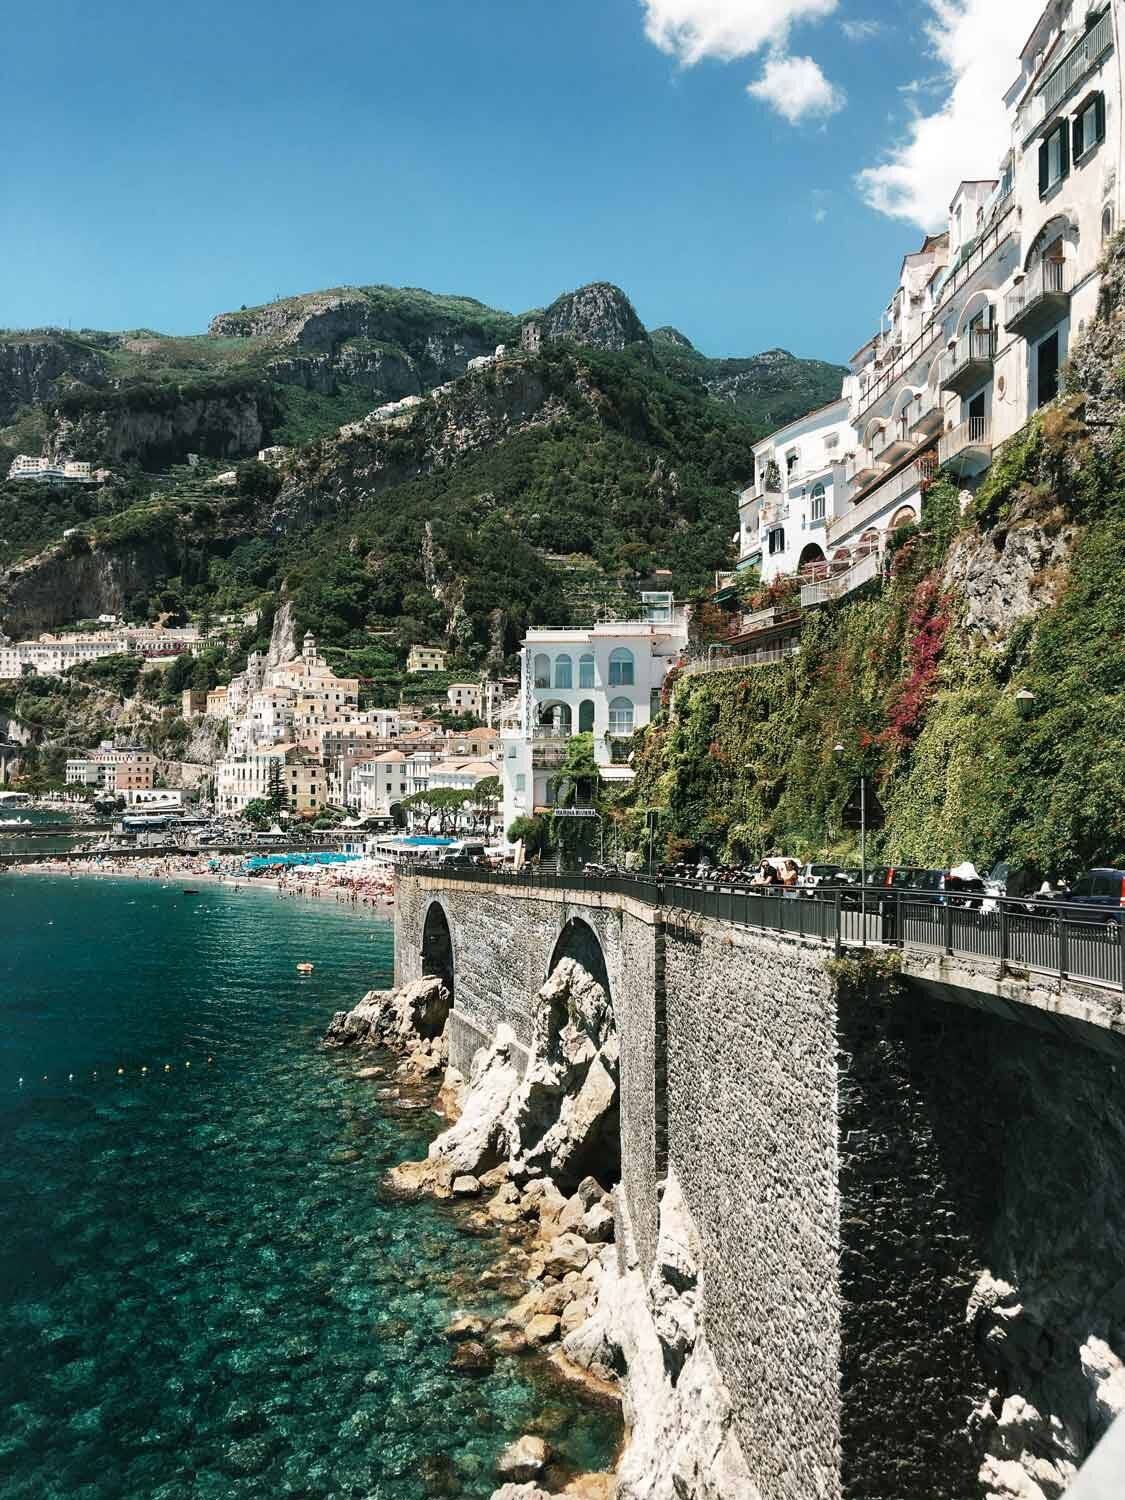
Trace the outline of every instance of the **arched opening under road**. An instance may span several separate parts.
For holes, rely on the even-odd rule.
[[[440,902],[433,901],[426,914],[423,929],[421,953],[422,973],[424,977],[435,976],[441,978],[452,997],[454,996],[454,959],[452,938],[447,916]]]

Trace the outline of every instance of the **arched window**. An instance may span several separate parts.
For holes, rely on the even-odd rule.
[[[595,707],[593,700],[586,699],[581,701],[579,705],[578,728],[578,733],[588,733],[594,731]]]
[[[560,654],[555,660],[555,671],[554,684],[556,689],[570,690],[572,686],[572,660],[569,654]]]
[[[891,521],[888,530],[893,531],[905,525],[912,524],[916,519],[914,511],[908,506],[902,508],[896,512]]]
[[[617,737],[623,737],[633,734],[634,711],[632,702],[625,698],[612,699],[609,705],[609,735]]]
[[[551,684],[549,656],[541,653],[534,657],[534,688],[549,688]]]
[[[617,648],[611,652],[609,660],[609,686],[634,685],[634,658],[632,652],[626,648]]]
[[[818,482],[812,488],[810,499],[810,519],[814,521],[824,520],[826,512],[826,502],[824,483]]]
[[[578,685],[580,689],[592,689],[595,685],[595,659],[593,654],[588,653],[579,657],[579,678]]]

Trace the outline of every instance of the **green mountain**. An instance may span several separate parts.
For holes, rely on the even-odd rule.
[[[736,390],[681,338],[647,334],[623,291],[595,282],[519,318],[468,299],[379,286],[333,289],[222,314],[199,336],[41,332],[0,336],[0,410],[11,420],[0,436],[12,449],[38,430],[43,451],[103,463],[114,477],[97,489],[49,491],[26,483],[0,486],[0,626],[16,636],[102,612],[181,616],[263,605],[263,631],[283,584],[292,598],[301,631],[311,625],[329,647],[393,664],[414,640],[445,640],[465,667],[510,656],[528,623],[582,618],[602,603],[616,608],[657,568],[680,590],[698,589],[730,560],[737,488],[752,473],[751,445],[760,430],[749,414],[769,383],[789,416],[820,399],[829,365],[770,356],[742,362]],[[236,486],[218,482],[218,472],[274,443],[290,450],[279,468],[243,461]]]
[[[780,348],[746,358],[711,358],[698,352],[684,334],[672,327],[661,327],[649,333],[657,367],[683,385],[699,387],[745,414],[762,433],[769,432],[839,397],[845,368],[819,360],[799,358]]]

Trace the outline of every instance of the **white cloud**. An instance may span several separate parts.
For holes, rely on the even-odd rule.
[[[692,66],[707,57],[725,61],[747,56],[769,45],[783,44],[793,23],[821,19],[835,12],[839,0],[640,0],[645,12],[645,32],[647,39],[662,50],[678,58],[684,66]]]
[[[819,66],[812,58],[788,56],[778,52],[768,56],[761,78],[748,86],[747,92],[767,103],[793,125],[807,118],[826,117],[842,109],[845,103],[845,94],[826,78]]]
[[[860,171],[856,181],[865,201],[878,212],[934,230],[945,221],[950,200],[960,180],[993,177],[1010,137],[1002,95],[1018,74],[1018,51],[1042,10],[1042,0],[924,0],[929,14],[924,30],[945,72],[950,90],[946,103],[935,113],[915,116],[904,128],[904,141],[883,163]]]
[[[854,42],[863,42],[872,39],[883,31],[882,23],[873,19],[853,19],[840,22],[841,29],[848,40]]]

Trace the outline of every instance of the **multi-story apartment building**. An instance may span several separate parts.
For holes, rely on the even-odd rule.
[[[289,812],[302,817],[312,817],[322,810],[327,801],[327,778],[324,766],[306,756],[298,746],[291,744],[256,746],[240,758],[229,758],[219,763],[216,780],[216,800],[220,811],[239,814],[254,800],[269,798],[276,784],[283,792]]]
[[[946,230],[925,236],[918,251],[906,256],[878,330],[851,359],[842,394],[851,431],[842,472],[827,508],[822,549],[835,578],[807,583],[802,602],[813,604],[875,576],[888,533],[920,519],[923,490],[940,469],[971,490],[990,465],[997,448],[1023,428],[1036,410],[1058,394],[1061,366],[1096,309],[1102,249],[1120,221],[1123,87],[1117,32],[1123,1],[1050,0],[1020,51],[1013,46],[1011,86],[1005,96],[1011,137],[1000,161],[980,163],[987,177],[961,183],[951,202]],[[790,494],[759,492],[744,496],[741,547],[744,565],[757,561],[753,540],[771,501],[791,504]],[[791,571],[800,571],[815,554],[792,548],[789,535],[775,553]],[[757,446],[777,458],[793,435],[785,428]],[[768,533],[760,561],[764,578],[783,569],[770,564]],[[814,437],[823,412],[806,419]]]
[[[847,400],[842,398],[780,429],[754,446],[755,481],[740,497],[740,568],[759,567],[763,580],[826,564],[826,526],[844,504],[844,464],[854,445]]]
[[[66,460],[54,460],[44,457],[19,454],[12,461],[7,476],[9,480],[26,480],[59,484],[72,483],[91,483],[96,482],[89,462]]]
[[[621,751],[625,740],[652,719],[667,672],[678,661],[687,641],[686,610],[674,605],[671,594],[645,595],[647,619],[609,621],[586,629],[535,629],[527,632],[521,655],[521,692],[518,724],[503,731],[501,756],[505,830],[516,817],[552,803],[552,784],[566,756],[568,738],[579,733],[592,733],[596,760],[605,779],[630,780],[633,771]]]
[[[65,777],[67,785],[81,785],[128,797],[134,793],[152,791],[157,770],[157,758],[153,753],[132,747],[116,748],[104,742],[99,749],[81,757],[67,758]]]
[[[127,653],[131,648],[123,636],[74,636],[67,639],[46,635],[33,642],[0,642],[0,677],[5,679],[31,675],[60,676],[73,666],[107,656]]]

